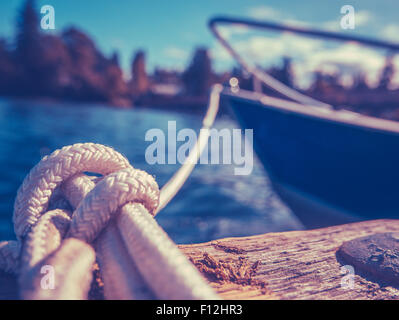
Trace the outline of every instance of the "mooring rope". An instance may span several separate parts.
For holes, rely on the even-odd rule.
[[[146,172],[133,168],[125,157],[109,147],[92,143],[85,143],[65,147],[42,159],[31,171],[18,191],[14,207],[14,229],[19,241],[0,243],[0,268],[18,273],[22,299],[80,299],[87,298],[92,276],[92,269],[97,253],[104,284],[105,298],[116,299],[145,299],[155,297],[163,299],[217,299],[218,297],[190,261],[186,258],[153,218],[158,208],[160,193],[155,179]],[[50,282],[43,285],[43,267],[49,267],[54,271],[54,288]],[[87,171],[102,174],[101,178],[94,178],[86,175]]]
[[[203,120],[197,142],[191,150],[187,158],[184,163],[168,182],[162,188],[160,196],[160,201],[157,212],[161,210],[170,202],[180,189],[191,173],[198,161],[202,152],[207,144],[210,134],[210,130],[216,118],[219,109],[220,101],[220,95],[223,90],[223,86],[219,84],[212,85],[212,87],[210,92],[207,111]]]

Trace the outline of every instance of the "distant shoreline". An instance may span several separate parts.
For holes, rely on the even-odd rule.
[[[102,101],[86,101],[70,100],[58,99],[51,97],[40,97],[0,96],[0,100],[9,100],[26,103],[33,102],[33,103],[54,104],[64,105],[65,104],[73,104],[77,107],[82,106],[93,107],[93,108],[101,106],[107,108],[111,108],[119,110],[129,110],[142,109],[151,110],[151,109],[177,112],[181,113],[202,115],[206,112],[207,104],[207,98],[197,99],[196,101],[185,99],[172,99],[168,98],[163,101],[160,99],[154,100],[148,99],[143,103],[127,106],[121,106],[117,104],[109,103]]]

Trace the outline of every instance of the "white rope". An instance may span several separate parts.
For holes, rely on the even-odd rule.
[[[25,239],[21,254],[21,268],[19,272],[21,275],[26,273],[42,260],[59,248],[68,229],[71,219],[71,213],[64,210],[56,209],[57,210],[48,211],[40,217],[37,224],[32,229]]]
[[[203,120],[203,124],[197,141],[194,147],[190,152],[185,162],[166,184],[162,188],[160,197],[160,201],[157,212],[161,210],[170,202],[180,189],[191,173],[198,161],[202,152],[207,144],[210,133],[210,129],[213,125],[219,108],[220,100],[220,94],[223,90],[223,86],[219,84],[215,84],[211,89],[207,112]]]
[[[116,300],[151,300],[156,298],[138,270],[127,249],[120,234],[119,230],[114,221],[101,233],[96,242],[96,249],[102,277],[104,284],[104,295],[105,299]]]
[[[20,283],[23,297],[30,299],[51,298],[55,299],[68,297],[74,299],[86,298],[89,288],[87,279],[91,278],[91,266],[94,261],[94,250],[86,244],[98,239],[97,246],[100,250],[100,260],[105,268],[106,283],[115,288],[107,291],[114,298],[119,285],[123,290],[119,298],[148,298],[151,292],[143,290],[144,282],[131,279],[145,279],[145,284],[151,288],[156,297],[164,299],[218,299],[216,295],[197,270],[178,249],[153,218],[159,203],[159,190],[154,178],[141,170],[133,169],[125,158],[111,148],[95,144],[88,143],[65,147],[44,158],[30,173],[19,190],[15,201],[14,220],[14,228],[19,239],[23,240],[23,248],[21,256]],[[41,267],[47,263],[53,265],[56,270],[57,286],[55,290],[43,290],[39,285]],[[57,191],[63,193],[71,206],[76,207],[71,218],[67,211],[60,210],[45,212],[49,206],[50,199]],[[103,179],[93,179],[81,174],[88,171],[104,174]],[[5,263],[1,259],[8,250],[2,249],[0,253],[0,266]],[[75,255],[82,267],[71,261]],[[67,237],[72,239],[62,241],[69,226]],[[116,215],[116,225],[110,220]],[[125,278],[131,280],[122,284]],[[9,245],[2,246],[9,250]]]
[[[198,271],[193,265],[181,252],[174,244],[163,230],[147,212],[143,205],[135,203],[125,205],[117,219],[117,224],[120,230],[126,246],[129,252],[136,264],[140,272],[148,284],[160,299],[195,300],[210,299],[214,300],[218,298],[209,285],[207,285]],[[147,254],[151,251],[151,255]]]
[[[133,300],[152,299],[155,297],[147,286],[130,256],[124,244],[119,231],[115,225],[115,221],[111,221],[109,225],[101,233],[96,241],[95,245],[99,263],[101,270],[102,279],[104,283],[104,295],[106,299],[116,300],[127,299]],[[95,186],[95,182],[99,182],[102,178],[94,178],[81,174],[73,177],[62,184],[61,188],[66,198],[72,206],[75,209],[86,196]]]
[[[32,226],[36,223],[38,219],[47,209],[50,197],[55,189],[64,181],[69,178],[78,173],[87,172],[94,172],[106,175],[110,173],[130,166],[128,160],[111,148],[99,144],[87,143],[85,144],[77,144],[60,149],[45,157],[35,166],[24,180],[22,185],[18,191],[14,206],[14,213],[13,217],[15,234],[20,239],[25,236]]]
[[[36,265],[25,274],[20,280],[20,290],[22,298],[32,300],[67,300],[65,299],[77,300],[86,299],[92,280],[92,268],[95,261],[95,253],[92,247],[83,241],[76,239],[66,239],[59,248]],[[45,274],[50,277],[46,279]]]

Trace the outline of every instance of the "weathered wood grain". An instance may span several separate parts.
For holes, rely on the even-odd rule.
[[[272,294],[263,294],[258,287],[236,285],[231,283],[225,284],[211,282],[213,286],[224,299],[399,299],[399,289],[388,285],[376,282],[377,280],[357,274],[355,268],[354,289],[348,289],[341,287],[341,281],[344,276],[340,269],[346,262],[337,260],[336,251],[343,242],[359,237],[377,233],[399,231],[399,220],[375,220],[312,230],[272,233],[249,237],[237,238],[229,238],[206,243],[180,246],[184,253],[195,260],[200,259],[205,252],[216,259],[229,259],[236,260],[240,257],[246,257],[250,263],[261,261],[254,279],[266,282],[266,287]]]
[[[341,282],[344,276],[341,272],[341,268],[346,262],[336,258],[336,252],[342,243],[356,238],[378,233],[399,231],[399,220],[375,220],[312,230],[272,233],[248,237],[236,238],[228,238],[199,244],[183,245],[178,246],[186,255],[196,261],[202,259],[205,252],[217,261],[224,261],[228,264],[234,265],[244,258],[250,266],[260,261],[255,273],[254,280],[260,283],[266,282],[267,293],[260,285],[248,285],[229,282],[220,283],[214,280],[209,282],[224,299],[399,299],[399,288],[382,283],[375,279],[359,274],[355,268],[354,289],[348,289],[341,287]],[[16,295],[13,279],[0,274],[0,300]],[[5,287],[6,283],[9,288]]]

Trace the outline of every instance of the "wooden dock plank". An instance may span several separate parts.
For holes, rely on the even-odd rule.
[[[272,233],[255,236],[238,238],[228,238],[201,244],[185,245],[178,246],[184,253],[195,260],[201,259],[205,252],[217,260],[238,260],[240,256],[246,258],[252,264],[260,259],[261,263],[256,273],[255,279],[266,282],[266,288],[271,292],[264,294],[257,287],[245,286],[229,283],[224,284],[215,282],[210,282],[223,298],[230,299],[399,299],[399,289],[379,282],[375,279],[355,273],[353,290],[341,286],[341,281],[345,275],[340,270],[345,262],[337,260],[336,251],[343,242],[359,237],[378,233],[399,231],[399,220],[375,220],[312,230]]]

